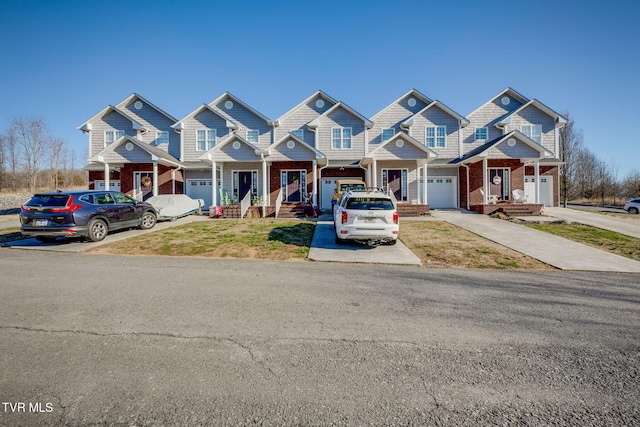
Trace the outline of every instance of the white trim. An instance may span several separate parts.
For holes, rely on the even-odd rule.
[[[489,132],[488,131],[488,127],[484,126],[485,127],[474,127],[474,140],[478,142],[483,141],[487,141]],[[485,138],[478,138],[477,135],[477,131],[483,129],[485,130]]]
[[[260,133],[260,131],[255,129],[247,129],[246,132],[246,140],[251,143],[254,144],[259,143]],[[252,140],[250,136],[250,134],[257,133],[255,141]]]
[[[113,130],[105,130],[104,133],[104,138],[103,143],[105,148],[114,143],[119,139],[125,135],[125,131],[123,130],[111,129]],[[113,133],[113,140],[108,143],[107,142],[107,133]]]
[[[435,125],[433,126],[425,126],[425,145],[429,148],[446,148],[447,137],[447,133],[446,126],[439,126]],[[429,145],[427,133],[427,129],[434,129],[434,134],[433,138],[434,138],[433,145]],[[444,135],[441,137],[438,134],[438,129],[444,129]],[[438,145],[438,138],[442,138],[444,139],[443,145]]]
[[[217,129],[201,128],[197,128],[199,129],[195,129],[196,134],[195,143],[195,152],[205,152],[215,147],[217,140]],[[199,146],[199,132],[205,132],[205,139],[204,141],[205,145],[205,149],[201,149]],[[210,146],[210,141],[212,143]]]
[[[406,201],[401,197],[397,202],[410,202],[409,197],[409,168],[398,168],[388,167],[386,168],[380,168],[381,186],[385,187],[384,186],[384,172],[387,172],[387,181],[386,185],[388,186],[388,171],[393,170],[397,170],[401,171],[401,176],[400,174],[401,182],[401,188],[400,190],[402,195],[403,190],[406,190]],[[402,175],[406,175],[406,182],[405,182]]]
[[[347,150],[352,149],[353,145],[353,132],[351,127],[331,127],[331,150]],[[339,147],[334,146],[334,131],[336,130],[340,130]],[[349,147],[345,147],[345,139],[347,139],[345,136],[345,130],[349,129]]]
[[[305,179],[304,186],[299,184],[299,190],[301,194],[299,202],[304,202],[304,199],[308,196],[307,188],[308,184],[309,172],[305,169],[280,169],[280,176],[281,184],[280,188],[284,189],[282,193],[283,197],[283,201],[288,201],[288,196],[286,189],[288,184],[282,182],[282,174],[284,173],[288,175],[289,172],[297,172],[304,173]]]
[[[230,196],[233,197],[234,195],[235,186],[234,173],[238,173],[238,178],[240,172],[251,172],[251,191],[253,196],[253,190],[255,186],[257,196],[261,196],[261,190],[263,190],[259,187],[260,179],[260,171],[257,169],[231,169],[231,192]],[[254,172],[258,182],[253,182]],[[238,195],[238,203],[241,199],[239,193]],[[237,187],[238,193],[240,189],[238,182],[238,189]]]
[[[395,134],[395,128],[391,127],[393,128],[382,128],[381,133],[381,142],[384,142],[392,138]],[[384,134],[385,136],[385,131],[390,131],[392,132],[390,136],[389,137],[385,139]]]
[[[540,124],[535,124],[532,123],[528,124],[524,124],[520,126],[520,132],[526,136],[530,139],[539,144],[542,145],[542,136],[543,134],[542,129],[542,125]],[[539,129],[539,140],[534,139],[534,131],[535,129]],[[525,126],[526,127],[530,128],[530,133],[528,134],[524,130]]]
[[[169,132],[167,131],[156,131],[155,134],[155,138],[154,143],[157,147],[160,144],[169,144]],[[160,142],[159,140],[159,136],[163,134],[166,134],[166,142]]]

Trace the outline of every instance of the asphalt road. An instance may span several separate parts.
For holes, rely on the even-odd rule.
[[[551,272],[504,272],[424,269],[412,267],[321,263],[102,256],[0,249],[0,425],[331,425],[640,425],[640,275]]]

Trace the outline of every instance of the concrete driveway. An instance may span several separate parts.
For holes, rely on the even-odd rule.
[[[72,239],[72,240],[59,239],[55,242],[41,242],[34,238],[28,238],[21,240],[7,243],[6,246],[16,249],[52,251],[57,252],[66,252],[77,253],[102,245],[160,230],[178,225],[186,224],[192,222],[209,220],[208,216],[203,216],[191,215],[179,219],[173,222],[167,221],[159,222],[150,230],[131,229],[127,230],[117,231],[107,235],[104,240],[97,242],[92,242]]]
[[[467,211],[449,210],[433,210],[432,216],[470,231],[487,239],[532,257],[557,268],[564,270],[617,272],[625,272],[640,273],[640,262],[635,261],[588,246],[521,225]]]
[[[621,210],[618,211],[629,215],[629,219],[620,218],[606,215],[568,208],[556,207],[546,207],[544,213],[546,215],[565,220],[569,222],[574,222],[592,226],[637,238],[640,238],[640,221],[631,218],[633,215]]]

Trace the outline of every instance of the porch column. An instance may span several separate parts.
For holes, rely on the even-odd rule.
[[[482,166],[483,168],[483,190],[484,194],[483,199],[483,204],[487,204],[488,202],[489,189],[488,174],[488,161],[486,157],[485,159],[484,157]]]
[[[104,164],[104,180],[105,190],[107,190],[107,192],[110,188],[110,180],[109,165],[106,161]],[[94,184],[94,189],[98,190],[97,189]]]
[[[377,182],[377,163],[375,159],[373,159],[372,162],[372,168],[373,178],[372,183],[374,188],[376,188],[378,187]]]
[[[540,185],[539,164],[539,160],[535,160],[534,166],[535,184],[535,203],[538,204],[540,203]]]
[[[217,174],[216,170],[217,166],[215,160],[212,160],[212,206],[215,207],[218,205],[217,198],[218,191],[217,190]]]
[[[368,166],[367,164],[366,175],[366,186],[368,187],[372,187],[371,172],[371,164],[369,164]]]
[[[175,174],[176,170],[175,169],[171,169],[172,188],[172,194],[176,195],[175,194]]]
[[[317,206],[317,194],[318,190],[317,175],[317,160],[313,160],[312,163],[312,169],[313,167],[312,176],[313,181],[312,190],[313,194],[312,203],[313,206]]]
[[[153,162],[153,195],[156,196],[158,195],[158,164],[157,162]]]
[[[262,168],[263,181],[262,190],[262,216],[265,217],[266,215],[266,210],[267,202],[266,202],[268,195],[268,179],[269,177],[267,173],[267,164],[263,154],[261,154]]]
[[[427,159],[423,160],[423,186],[422,203],[427,205],[428,201],[428,184],[427,177],[428,179],[427,164]]]

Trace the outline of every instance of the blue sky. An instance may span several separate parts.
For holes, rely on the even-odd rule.
[[[529,98],[536,98],[558,112],[569,111],[584,133],[585,143],[600,159],[617,165],[621,177],[637,169],[640,137],[634,124],[638,117],[640,54],[640,1],[585,2],[581,1],[348,1],[242,1],[24,1],[4,0],[0,6],[0,130],[16,115],[44,116],[53,134],[66,140],[83,159],[88,139],[75,127],[108,105],[114,105],[135,92],[179,119],[227,90],[273,120],[319,89],[370,117],[414,87],[465,116],[508,86]]]

